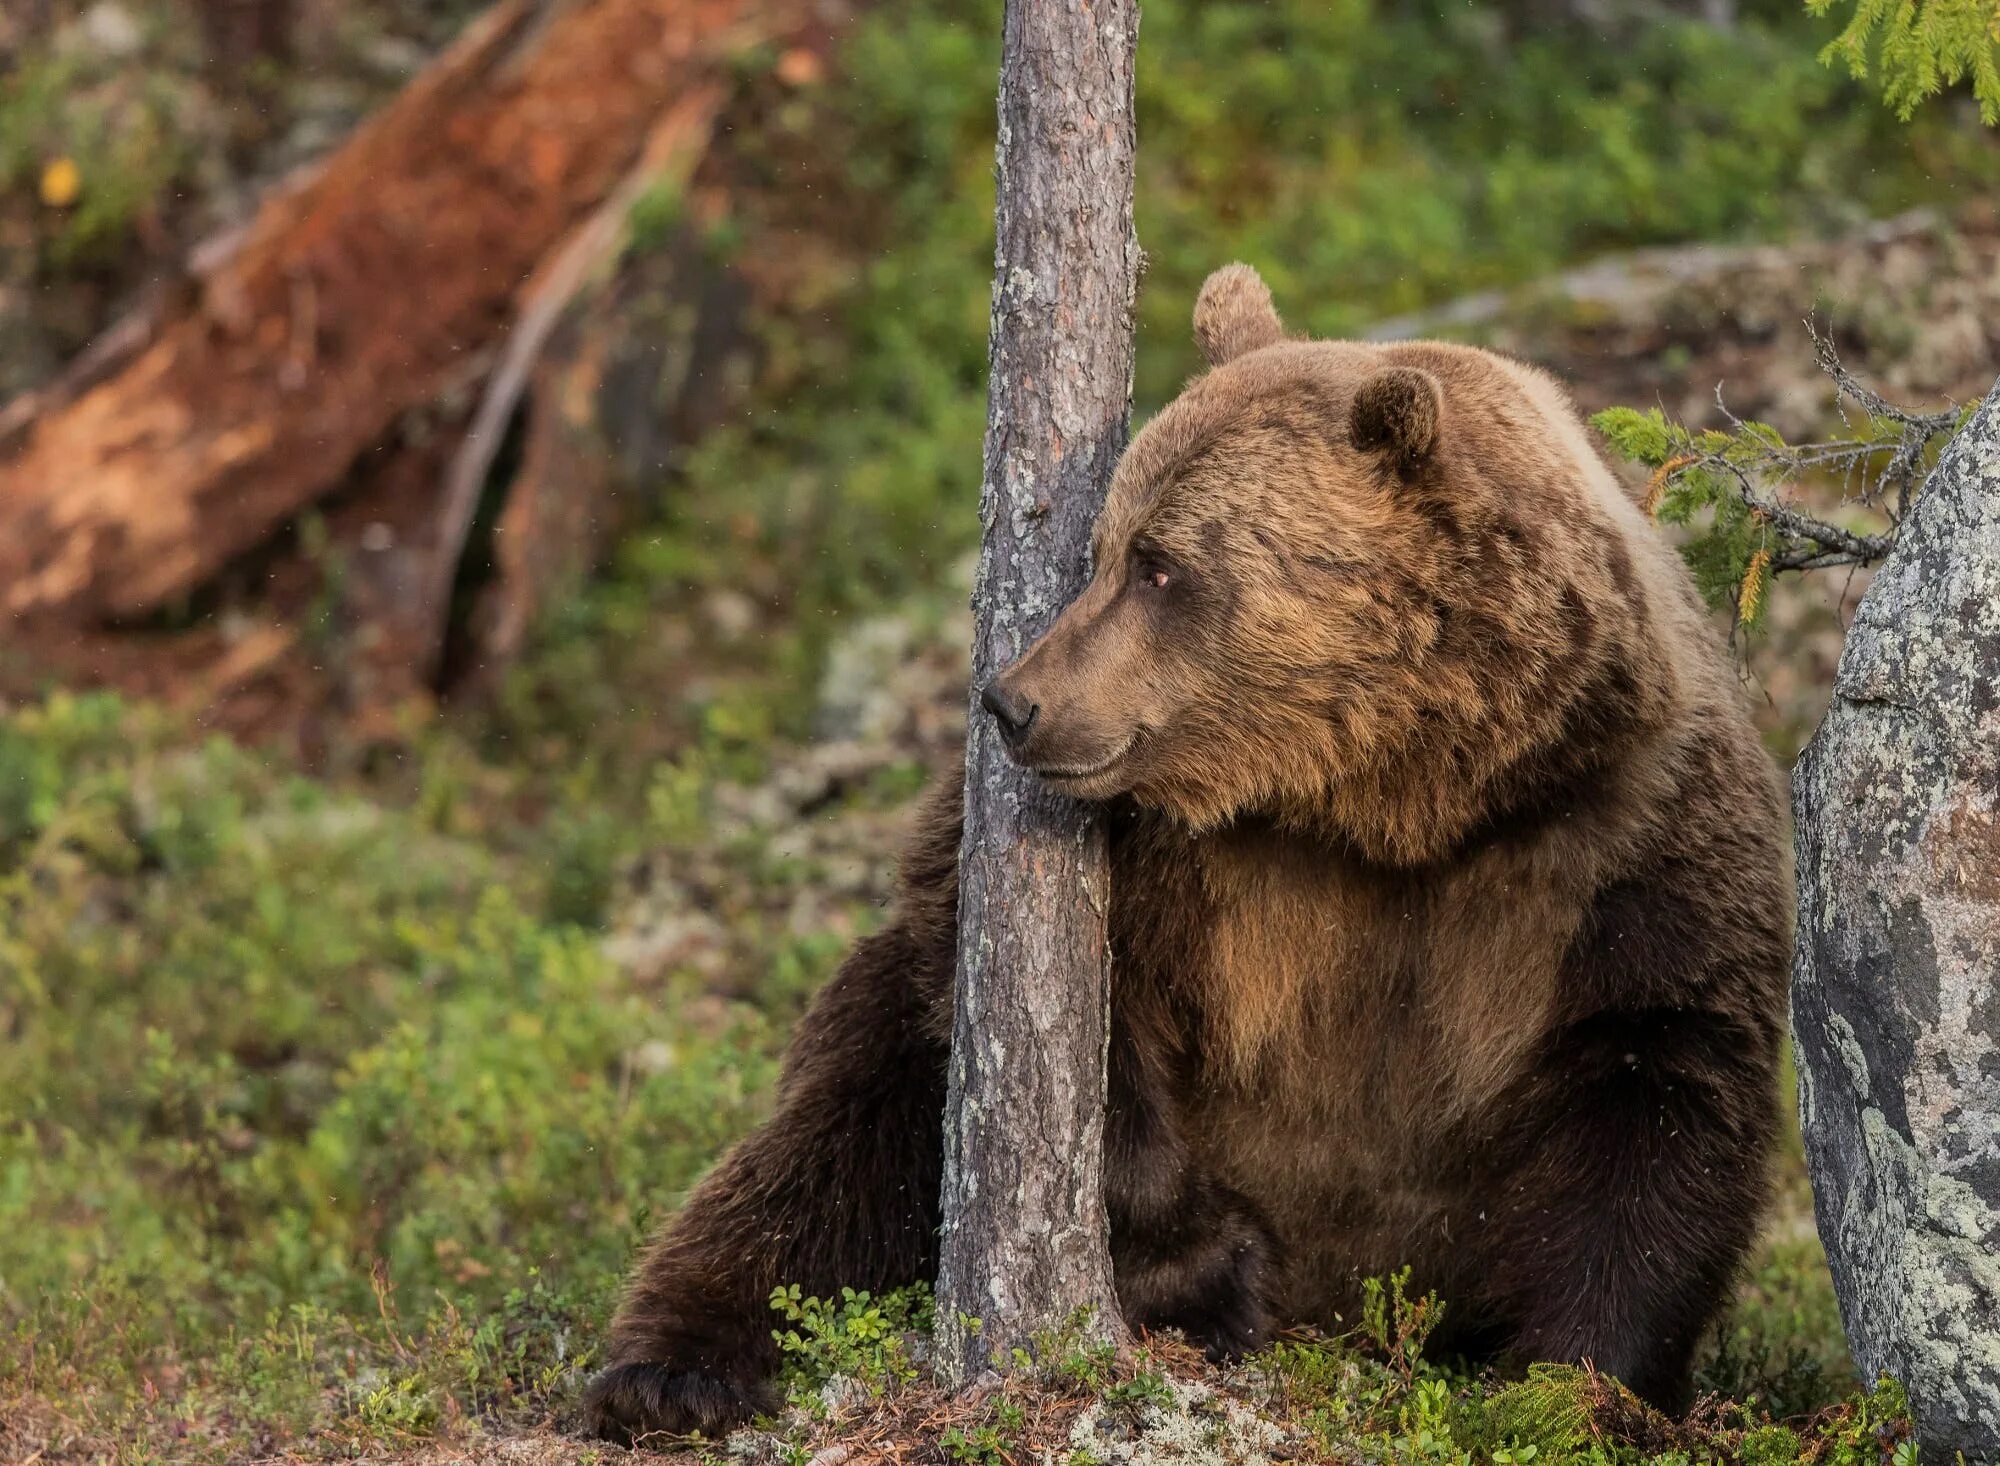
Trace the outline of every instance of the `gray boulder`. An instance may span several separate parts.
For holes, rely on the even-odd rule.
[[[1833,705],[1794,774],[1800,905],[1792,999],[1802,1119],[1818,1220],[1856,1362],[1866,1375],[1891,1374],[1907,1387],[1926,1460],[2000,1463],[2000,387],[1948,449],[1904,523],[1898,544],[1861,603],[1839,664]]]

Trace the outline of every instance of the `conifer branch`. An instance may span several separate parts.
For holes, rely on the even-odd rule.
[[[1828,335],[1807,321],[1816,360],[1833,384],[1836,405],[1847,435],[1790,444],[1770,425],[1736,416],[1717,388],[1716,403],[1729,427],[1697,431],[1667,420],[1660,410],[1609,409],[1592,419],[1617,453],[1653,469],[1643,503],[1658,520],[1690,530],[1681,549],[1710,604],[1733,610],[1740,625],[1753,628],[1769,605],[1768,583],[1777,574],[1876,564],[1890,552],[1906,510],[1935,466],[1938,451],[1967,415],[1956,405],[1927,413],[1892,402],[1847,369]],[[1802,488],[1838,484],[1841,520],[1807,507]]]

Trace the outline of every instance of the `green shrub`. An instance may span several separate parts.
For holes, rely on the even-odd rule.
[[[874,1395],[917,1378],[908,1345],[911,1334],[929,1334],[933,1321],[933,1302],[929,1286],[918,1284],[877,1297],[866,1291],[842,1288],[838,1302],[803,1295],[797,1283],[775,1289],[769,1302],[786,1326],[772,1330],[783,1360],[782,1374],[792,1400],[811,1400],[823,1385],[837,1377],[857,1382]]]

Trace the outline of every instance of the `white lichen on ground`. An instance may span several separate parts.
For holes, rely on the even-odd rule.
[[[1293,1441],[1283,1428],[1232,1398],[1201,1383],[1165,1377],[1158,1397],[1137,1405],[1099,1402],[1086,1408],[1075,1420],[1068,1437],[1071,1450],[1106,1466],[1260,1466],[1290,1458]]]

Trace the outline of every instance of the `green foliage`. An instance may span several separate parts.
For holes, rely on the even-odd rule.
[[[1485,1402],[1486,1425],[1492,1436],[1505,1442],[1516,1460],[1536,1458],[1544,1460],[1571,1458],[1590,1441],[1594,1398],[1592,1383],[1586,1372],[1573,1366],[1539,1364],[1531,1367],[1526,1379],[1498,1391]]]
[[[1363,1281],[1362,1335],[1382,1351],[1390,1365],[1406,1375],[1412,1374],[1420,1363],[1426,1341],[1442,1320],[1444,1308],[1434,1291],[1413,1299],[1406,1293],[1411,1270],[1406,1267],[1386,1277],[1371,1277]]]
[[[1666,421],[1658,408],[1642,413],[1626,408],[1612,408],[1591,419],[1615,451],[1654,470],[1646,506],[1663,524],[1699,529],[1682,540],[1681,551],[1702,596],[1713,607],[1729,609],[1744,629],[1757,629],[1767,608],[1773,559],[1782,542],[1768,515],[1745,499],[1736,470],[1754,470],[1774,449],[1782,453],[1785,446],[1773,428],[1761,423],[1743,422],[1730,431],[1693,431]]]
[[[1822,61],[1843,63],[1856,79],[1866,78],[1873,69],[1889,106],[1906,121],[1922,102],[1949,86],[1970,79],[1984,124],[2000,124],[2000,8],[1991,0],[1855,0],[1855,9],[1839,35],[1822,49]],[[1826,16],[1841,0],[1807,0],[1807,11],[1816,16]]]
[[[1830,221],[1840,210],[1820,181],[1860,183],[1864,171],[1840,159],[1901,154],[1907,145],[1811,59],[1809,29],[1784,7],[1751,5],[1729,30],[1673,18],[1622,29],[1612,44],[1599,29],[1510,24],[1508,10],[1294,1],[1261,7],[1172,4],[1150,10],[1140,60],[1139,236],[1152,264],[1142,301],[1141,400],[1159,402],[1188,368],[1186,306],[1205,271],[1238,254],[1261,267],[1294,323],[1317,334],[1345,334],[1380,318],[1479,288],[1523,279],[1562,260],[1621,245],[1796,227],[1803,217]]]
[[[984,1411],[985,1419],[969,1425],[952,1425],[943,1432],[938,1441],[950,1458],[969,1466],[1009,1466],[1013,1460],[1012,1451],[1025,1422],[1024,1410],[1003,1391],[986,1404]]]
[[[842,1287],[838,1302],[805,1296],[797,1283],[775,1289],[769,1303],[789,1327],[772,1330],[783,1357],[783,1376],[793,1402],[812,1402],[820,1388],[835,1377],[856,1381],[877,1397],[893,1386],[908,1384],[918,1375],[909,1350],[909,1336],[929,1333],[933,1323],[933,1300],[929,1286],[919,1284],[893,1291],[878,1299],[866,1291]]]
[[[588,1358],[649,1199],[672,1200],[760,1110],[778,1035],[753,1011],[688,1023],[681,993],[635,993],[576,928],[535,916],[537,852],[518,862],[427,827],[421,814],[337,794],[223,742],[193,742],[169,721],[102,697],[57,696],[0,718],[0,1009],[11,1036],[0,1057],[0,1377],[65,1380],[75,1418],[101,1425],[124,1418],[163,1367],[180,1379],[180,1409],[225,1435],[251,1401],[256,1430],[351,1429],[383,1441],[434,1433],[484,1412],[544,1409]]]
[[[1386,1277],[1364,1279],[1362,1317],[1355,1333],[1336,1341],[1282,1339],[1259,1356],[1255,1365],[1273,1380],[1275,1397],[1303,1421],[1318,1443],[1332,1452],[1375,1437],[1399,1460],[1457,1463],[1471,1459],[1459,1438],[1464,1420],[1461,1394],[1475,1388],[1464,1376],[1425,1357],[1425,1343],[1443,1318],[1443,1306],[1435,1293],[1411,1297],[1408,1268]]]
[[[1736,626],[1755,631],[1769,607],[1771,583],[1778,573],[1872,564],[1887,554],[1903,514],[1923,489],[1945,443],[1965,425],[1969,409],[1916,412],[1892,404],[1847,372],[1827,339],[1814,330],[1817,355],[1831,381],[1848,430],[1842,436],[1792,445],[1768,424],[1732,417],[1728,429],[1694,430],[1667,420],[1659,409],[1611,408],[1592,418],[1612,451],[1651,470],[1643,506],[1658,520],[1681,530],[1680,547],[1697,587],[1712,607],[1729,609]]]
[[[1613,407],[1593,416],[1592,423],[1613,449],[1625,458],[1657,468],[1674,455],[1676,443],[1675,435],[1658,407],[1644,412],[1625,407]]]
[[[1577,1366],[1537,1365],[1513,1383],[1468,1379],[1419,1356],[1408,1373],[1387,1366],[1359,1335],[1346,1340],[1288,1341],[1254,1361],[1269,1383],[1273,1413],[1305,1424],[1316,1442],[1331,1458],[1515,1466],[1680,1466],[1727,1462],[1742,1466],[1881,1466],[1916,1462],[1905,1399],[1890,1380],[1783,1420],[1755,1402],[1707,1401],[1681,1423],[1650,1413],[1612,1379]]]

